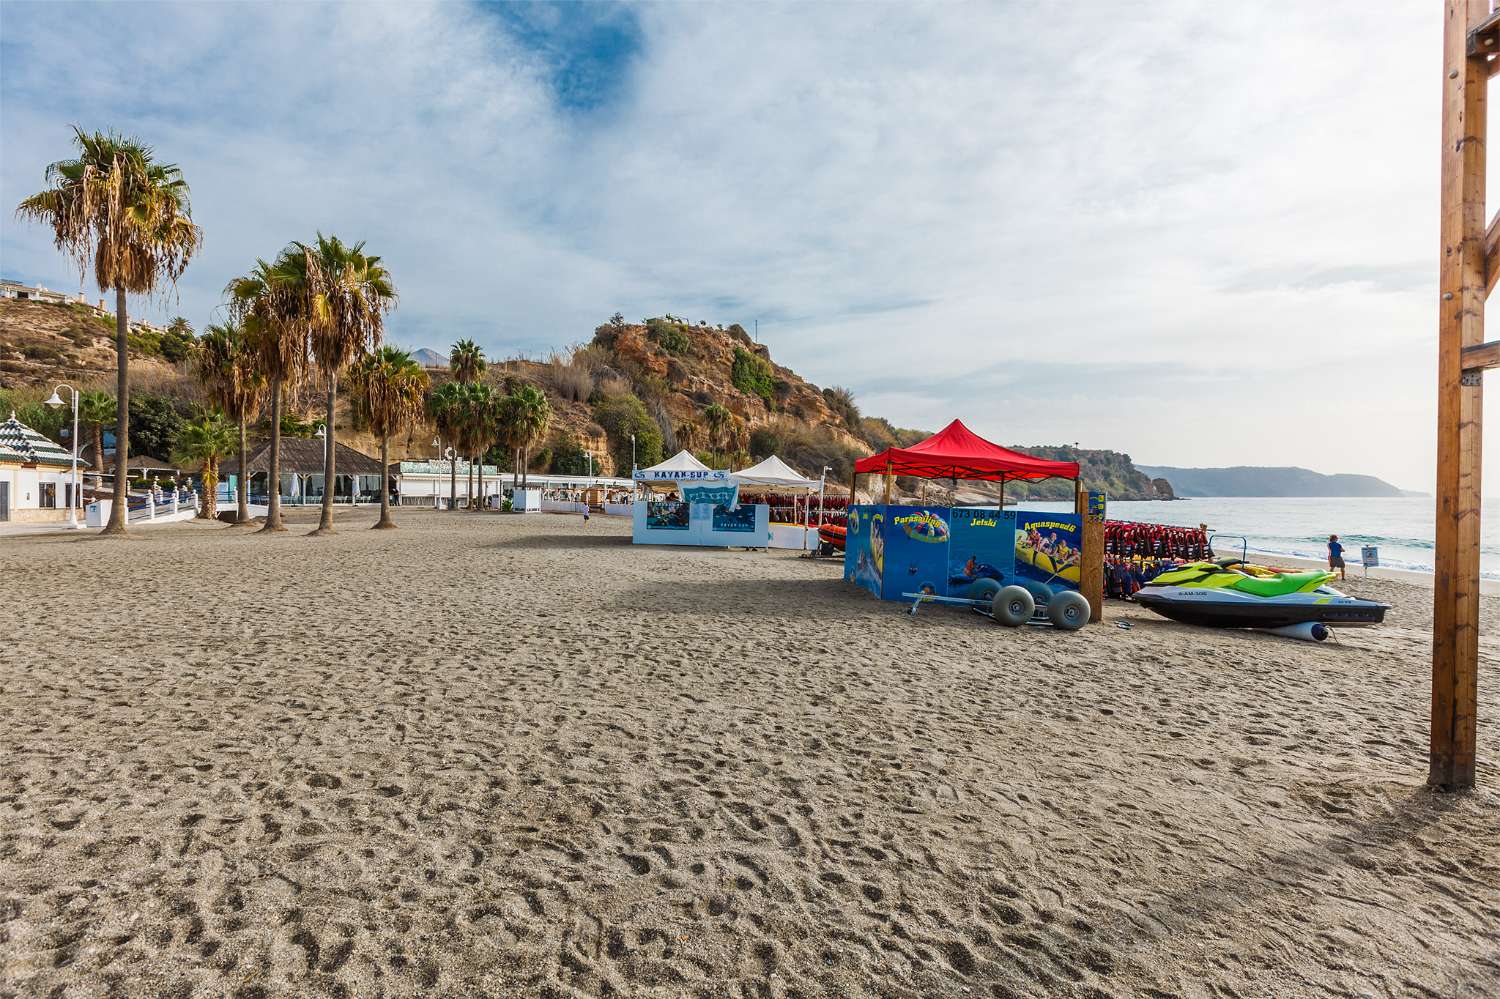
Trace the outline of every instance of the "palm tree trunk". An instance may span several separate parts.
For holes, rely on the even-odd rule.
[[[279,473],[281,405],[281,382],[279,378],[273,378],[271,384],[271,441],[268,480],[268,508],[265,524],[261,529],[260,533],[285,531],[281,513]]]
[[[246,476],[247,435],[247,421],[245,411],[241,410],[239,421],[239,462],[237,486],[237,508],[236,523],[243,524],[248,521],[248,482]]]
[[[116,285],[117,307],[116,328],[117,362],[117,434],[115,464],[114,496],[109,519],[101,534],[110,535],[127,533],[128,477],[128,413],[129,393],[128,370],[128,325],[126,292],[123,285]]]
[[[93,443],[94,457],[93,462],[95,498],[102,492],[102,476],[104,468],[103,445],[103,422],[95,422],[93,426]]]
[[[472,457],[470,455],[468,473],[466,483],[466,506],[472,510],[474,501],[474,470]]]
[[[521,450],[521,479],[523,488],[527,487],[528,483],[529,463],[529,446],[523,446]]]
[[[392,529],[397,526],[392,518],[389,499],[389,485],[388,481],[389,459],[389,436],[382,436],[380,458],[381,470],[380,516],[374,529]]]
[[[334,533],[333,516],[335,473],[335,449],[334,416],[337,382],[337,373],[329,372],[325,428],[324,488],[319,526],[309,535],[314,536],[326,535]]]
[[[218,482],[218,464],[217,459],[211,459],[205,463],[203,480],[202,484],[203,490],[201,509],[201,517],[211,520],[216,519],[217,512],[216,505],[216,489]]]

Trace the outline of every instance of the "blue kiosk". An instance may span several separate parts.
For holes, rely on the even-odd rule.
[[[990,599],[1004,587],[1019,586],[1029,591],[1038,606],[1064,590],[1081,591],[1089,601],[1092,618],[1098,620],[1102,598],[1102,496],[1098,511],[1089,511],[1079,490],[1075,513],[1011,511],[1003,507],[1004,482],[1062,478],[1077,481],[1080,469],[1076,462],[1047,460],[1020,453],[984,440],[956,419],[942,431],[908,448],[894,447],[856,462],[853,474],[883,474],[885,503],[851,505],[848,513],[843,576],[884,600],[911,599],[912,594],[980,601]],[[954,507],[928,504],[904,505],[891,503],[894,480],[897,475],[934,479],[977,480],[1002,483],[999,507]]]

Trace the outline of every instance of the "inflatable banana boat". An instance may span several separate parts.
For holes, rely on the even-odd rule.
[[[1037,549],[1018,536],[1016,547],[1016,556],[1020,562],[1031,566],[1036,570],[1048,575],[1078,584],[1081,578],[1081,570],[1077,562],[1071,560],[1060,566],[1054,557],[1043,551]]]
[[[1138,603],[1174,621],[1210,627],[1272,629],[1310,623],[1355,626],[1381,624],[1389,605],[1349,596],[1326,584],[1335,576],[1327,571],[1283,572],[1228,559],[1217,562],[1196,562],[1162,573],[1142,587],[1133,597]]]

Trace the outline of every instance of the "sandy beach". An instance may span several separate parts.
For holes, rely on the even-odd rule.
[[[1072,634],[1001,627],[956,609],[926,608],[914,619],[841,581],[838,565],[779,554],[632,548],[626,522],[403,511],[398,532],[364,531],[374,514],[352,514],[333,538],[273,537],[203,523],[141,531],[127,542],[68,536],[0,539],[0,600],[8,610],[0,725],[0,996],[727,997],[1474,997],[1500,995],[1499,642],[1486,637],[1481,652],[1480,790],[1459,796],[1426,792],[1430,591],[1411,580],[1350,574],[1347,590],[1394,603],[1388,623],[1320,646],[1255,634],[1194,630],[1112,602],[1107,623]],[[1493,634],[1500,597],[1485,595],[1483,613]]]

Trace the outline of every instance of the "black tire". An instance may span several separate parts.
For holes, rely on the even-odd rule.
[[[1002,588],[994,597],[992,603],[992,615],[997,622],[1012,627],[1024,625],[1031,619],[1035,609],[1035,602],[1031,594],[1023,587],[1013,585]]]
[[[972,599],[992,602],[994,597],[1002,588],[998,581],[988,578],[982,578],[973,582],[969,588],[968,597]]]
[[[1078,630],[1088,622],[1091,612],[1088,600],[1080,593],[1073,591],[1063,591],[1054,595],[1047,604],[1047,617],[1055,627],[1062,630]]]

